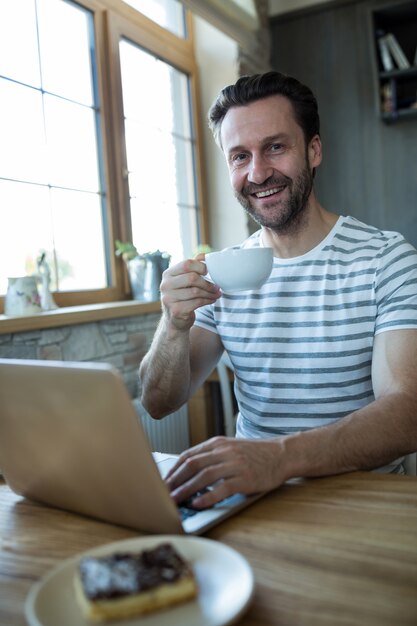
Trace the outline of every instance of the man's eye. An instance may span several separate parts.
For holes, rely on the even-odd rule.
[[[236,163],[238,163],[244,161],[247,157],[248,156],[244,153],[239,153],[232,156],[232,161]]]
[[[284,148],[283,144],[279,143],[275,143],[271,145],[271,151],[276,152],[282,151]]]

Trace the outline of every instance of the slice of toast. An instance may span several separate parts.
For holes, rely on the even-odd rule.
[[[75,578],[76,597],[86,617],[91,621],[100,622],[126,618],[158,610],[194,598],[198,591],[196,581],[190,565],[182,558],[171,544],[165,543],[154,548],[137,553],[116,553],[103,557],[86,557],[81,560]]]

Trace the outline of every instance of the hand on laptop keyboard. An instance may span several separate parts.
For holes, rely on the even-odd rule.
[[[203,494],[211,489],[213,487],[209,487],[197,492],[191,497],[177,505],[182,521],[198,513],[221,507],[228,507],[237,505],[246,499],[246,496],[239,494],[234,494],[225,498],[225,499],[213,505],[203,509],[193,507],[192,503],[193,499]]]
[[[197,492],[190,497],[178,504],[180,505],[177,506],[198,510],[202,510],[200,509],[195,509],[195,507],[193,507],[192,503],[195,498],[200,496],[207,492],[207,491],[211,488],[207,487]]]
[[[190,497],[183,501],[177,505],[182,519],[183,520],[194,515],[202,510],[197,508],[193,507],[192,503],[195,498],[200,496],[207,492],[209,489],[209,487],[197,492]]]

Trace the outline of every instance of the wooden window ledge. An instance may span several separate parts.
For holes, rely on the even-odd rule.
[[[46,311],[35,315],[27,316],[12,316],[0,315],[0,334],[6,334],[86,323],[109,319],[114,319],[119,318],[160,312],[161,308],[160,302],[118,301],[120,302],[112,302],[59,308],[51,311]]]

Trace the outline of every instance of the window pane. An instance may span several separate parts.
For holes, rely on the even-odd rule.
[[[0,176],[6,178],[12,178],[34,182],[46,182],[46,160],[42,98],[40,92],[6,80],[0,80],[0,98],[2,114],[0,116]]]
[[[123,104],[125,117],[142,123],[146,120],[147,125],[170,132],[189,137],[191,136],[190,114],[188,104],[188,79],[186,75],[140,48],[122,40],[120,47],[123,93]],[[153,85],[152,98],[147,97],[149,84]],[[140,80],[138,80],[138,69],[140,69]],[[179,103],[175,107],[170,103]]]
[[[51,193],[52,214],[54,226],[55,246],[57,262],[57,278],[60,291],[103,288],[107,285],[105,269],[104,239],[101,212],[101,204],[99,195],[58,189],[53,189]]]
[[[144,204],[140,198],[131,198],[131,206],[132,228],[135,233],[135,245],[141,253],[158,250],[170,252],[173,263],[190,256],[198,244],[198,233],[197,213],[195,209],[185,208],[174,204],[160,203],[157,210],[157,218],[159,222],[159,228],[155,228],[155,213],[149,210],[149,205]]]
[[[131,214],[133,241],[140,253],[151,252],[158,249],[170,253],[174,262],[192,254],[196,244],[198,230],[196,192],[194,180],[194,141],[192,133],[187,75],[183,73],[127,41],[122,41],[120,45],[121,55],[123,96],[127,161],[129,173],[129,188],[131,199]],[[153,99],[145,99],[146,87],[151,82]]]
[[[5,293],[7,289],[7,277],[30,275],[36,271],[36,260],[42,251],[53,248],[53,238],[51,222],[49,191],[47,187],[0,180],[0,293]]]
[[[37,0],[43,90],[89,105],[93,105],[93,95],[91,74],[89,25],[88,14],[73,4],[55,0]]]
[[[177,203],[177,194],[175,174],[175,147],[172,135],[164,133],[157,129],[152,128],[126,120],[125,122],[128,168],[132,175],[132,180],[134,187],[130,189],[130,193],[140,195],[143,201],[151,205],[156,202],[172,200]]]
[[[50,182],[54,185],[76,188],[97,192],[99,188],[99,180],[97,154],[97,146],[95,126],[95,110],[56,97],[45,94],[45,117],[46,133],[50,166]]]
[[[136,9],[161,26],[172,32],[179,37],[186,38],[185,17],[184,9],[180,1],[176,0],[125,0],[125,3]]]
[[[12,55],[14,42],[19,41],[20,56],[26,58],[27,54],[38,57],[34,52],[33,38],[26,41],[20,37],[20,21],[14,17],[14,10],[3,11],[5,5],[18,5],[28,15],[22,15],[23,25],[34,21],[34,29],[39,35],[39,47],[42,51],[40,67],[41,84],[54,94],[0,77],[0,99],[2,110],[0,118],[0,293],[6,292],[7,276],[31,274],[37,270],[36,259],[45,251],[52,271],[52,288],[70,290],[99,289],[107,286],[107,261],[103,220],[106,198],[99,154],[99,108],[93,97],[97,90],[92,87],[91,77],[95,75],[95,49],[92,13],[71,2],[62,0],[37,0],[36,4],[28,1],[11,3],[0,0],[0,15],[6,23],[5,29],[9,34],[6,46],[8,56]]]
[[[195,185],[195,178],[193,174],[194,167],[193,164],[193,145],[191,141],[178,137],[174,137],[176,164],[176,180],[178,203],[185,205],[194,205],[196,196]]]
[[[101,214],[101,204],[99,195],[56,189],[50,190],[46,187],[0,180],[0,289],[3,294],[7,288],[7,276],[22,276],[37,272],[36,260],[44,251],[47,255],[47,259],[51,269],[51,288],[59,291],[102,288],[107,284],[105,268],[104,243]]]
[[[121,65],[123,89],[123,105],[125,117],[142,122],[146,121],[149,126],[170,131],[173,126],[173,113],[172,108],[166,106],[166,101],[171,99],[170,81],[169,77],[171,68],[165,63],[160,61],[146,52],[123,40],[120,45]],[[149,85],[153,85],[152,96],[150,98]],[[141,74],[137,74],[139,68]]]
[[[0,75],[37,87],[40,87],[40,74],[37,35],[35,7],[35,0],[0,0]]]
[[[180,226],[182,234],[182,242],[181,259],[185,258],[194,252],[199,242],[197,237],[198,229],[198,221],[197,223],[198,214],[195,208],[179,207],[178,213],[180,222]]]
[[[168,203],[158,201],[157,205],[143,202],[143,198],[131,198],[131,208],[132,230],[134,233],[134,242],[137,248],[140,253],[153,252],[157,250],[170,253],[174,262],[184,258],[179,219],[178,208],[174,202]]]
[[[175,134],[192,139],[192,134],[191,119],[189,97],[189,84],[188,77],[184,74],[170,67],[170,75],[171,99],[175,105],[173,108],[173,118],[174,122],[172,130]]]

